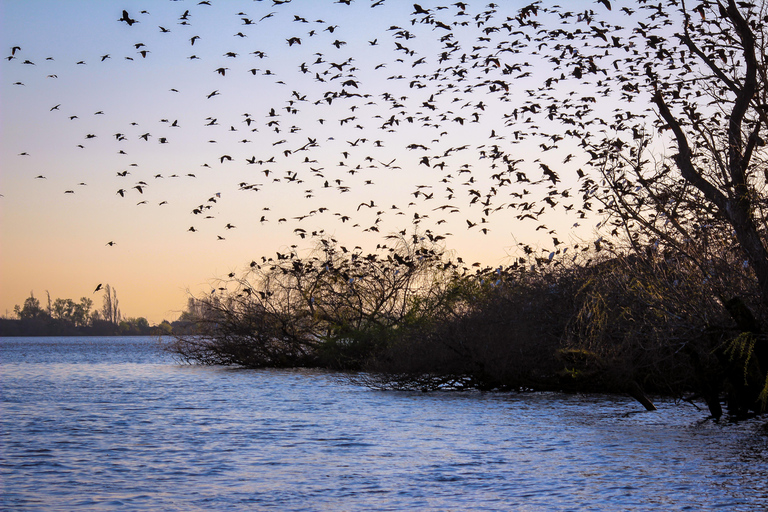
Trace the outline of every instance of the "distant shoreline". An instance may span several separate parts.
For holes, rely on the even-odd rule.
[[[70,322],[48,318],[38,319],[14,319],[0,318],[0,337],[44,337],[48,336],[67,337],[127,336],[157,336],[179,334],[194,334],[197,330],[191,322],[185,321],[163,322],[159,325],[153,326],[122,322],[118,324],[104,321],[98,321],[92,325],[82,326],[75,326]]]

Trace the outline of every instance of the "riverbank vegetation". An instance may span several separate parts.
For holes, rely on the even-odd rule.
[[[292,251],[253,263],[242,276],[231,275],[214,293],[195,301],[201,337],[178,337],[170,348],[184,361],[252,367],[315,366],[360,372],[351,377],[371,386],[392,389],[437,389],[609,391],[629,393],[651,409],[648,393],[703,399],[713,417],[721,418],[723,402],[734,419],[765,411],[768,405],[768,240],[767,157],[768,96],[766,68],[766,5],[728,1],[724,3],[704,1],[690,11],[683,2],[656,7],[643,2],[621,10],[631,28],[618,24],[607,1],[605,11],[568,12],[536,1],[496,28],[492,11],[485,12],[483,48],[507,43],[512,29],[538,43],[535,49],[521,42],[515,53],[543,55],[559,70],[510,113],[509,127],[533,125],[522,137],[543,142],[537,163],[549,192],[538,204],[512,192],[521,202],[507,205],[523,209],[517,219],[534,219],[566,198],[581,198],[572,208],[578,219],[600,218],[594,242],[566,245],[555,236],[549,249],[523,245],[510,263],[496,268],[467,267],[443,248],[440,237],[426,230],[406,237],[405,230],[372,253],[346,249],[331,238],[321,238],[314,254],[304,258]],[[486,154],[500,170],[486,196],[476,191],[472,201],[485,205],[484,215],[503,186],[530,183],[510,145],[496,144]],[[576,173],[577,186],[565,186],[547,153],[561,140],[579,148],[585,163]],[[476,62],[489,77],[513,72],[497,55]],[[417,8],[411,24],[438,24],[439,12]],[[500,76],[488,92],[507,96],[506,78]],[[616,100],[613,112],[601,110],[597,97]]]
[[[245,275],[221,281],[216,293],[195,299],[193,308],[200,335],[175,337],[169,348],[183,360],[192,363],[238,365],[251,368],[308,366],[351,371],[349,379],[377,388],[419,390],[460,389],[499,390],[559,390],[575,392],[626,392],[653,409],[647,393],[705,400],[713,417],[722,416],[721,398],[734,418],[764,411],[768,394],[760,325],[765,321],[757,289],[746,268],[729,261],[728,251],[704,273],[698,266],[657,248],[629,255],[608,244],[583,248],[575,257],[570,254],[520,257],[509,265],[495,268],[467,267],[425,235],[398,238],[372,255],[346,249],[333,240],[323,240],[313,255],[303,258],[291,252],[251,265]]]

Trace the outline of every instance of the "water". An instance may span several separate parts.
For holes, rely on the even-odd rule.
[[[754,422],[725,426],[700,421],[707,415],[689,405],[658,401],[659,411],[647,414],[634,400],[618,396],[581,396],[552,394],[452,393],[428,394],[373,391],[343,383],[333,374],[311,371],[259,371],[182,366],[158,350],[153,338],[0,338],[0,381],[2,388],[0,471],[3,510],[432,510],[768,510],[768,439]]]

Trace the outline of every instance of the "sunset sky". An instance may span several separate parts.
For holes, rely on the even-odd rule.
[[[541,177],[537,157],[557,169],[564,183],[574,182],[580,159],[567,145],[541,156],[539,143],[514,143],[516,127],[508,116],[553,67],[528,55],[505,52],[498,57],[506,64],[525,63],[509,91],[500,95],[497,88],[444,87],[454,78],[441,61],[443,28],[411,22],[414,10],[412,2],[355,0],[348,5],[331,1],[199,1],[0,0],[0,47],[5,53],[0,69],[0,300],[0,313],[7,315],[32,292],[40,299],[91,297],[99,308],[102,294],[93,291],[100,282],[116,288],[124,317],[146,316],[152,324],[177,318],[189,295],[208,292],[219,278],[293,245],[306,252],[317,242],[312,231],[334,237],[343,245],[371,250],[388,234],[404,229],[446,235],[445,246],[466,260],[491,265],[507,264],[523,241],[545,252],[555,249],[554,235],[566,246],[593,237],[597,220],[577,221],[562,197],[550,217],[524,221],[508,193],[539,189],[537,211],[546,192],[543,184],[513,184],[483,212],[482,202],[499,170],[491,156],[495,144],[527,161],[532,182]],[[470,19],[487,9],[485,2],[467,4],[466,12],[454,5],[424,1],[420,5],[446,20]],[[461,29],[467,47],[484,34],[472,22]],[[525,2],[504,2],[496,17],[512,16]],[[480,69],[467,83],[484,79]]]

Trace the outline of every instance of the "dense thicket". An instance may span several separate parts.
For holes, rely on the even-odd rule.
[[[684,260],[653,253],[625,256],[604,249],[588,263],[568,265],[557,259],[517,260],[512,265],[495,268],[465,268],[426,238],[414,236],[371,256],[345,250],[329,239],[308,259],[289,253],[252,265],[247,275],[222,281],[216,292],[195,300],[193,310],[201,335],[176,337],[170,348],[184,361],[208,364],[239,365],[252,368],[308,366],[357,371],[349,378],[377,388],[430,390],[447,389],[553,390],[627,392],[651,408],[645,393],[704,398],[714,416],[721,416],[720,399],[725,398],[732,414],[740,417],[765,408],[764,372],[754,354],[759,322],[739,299],[724,306],[711,287],[701,283],[699,269]],[[727,266],[718,280],[739,296],[754,296],[755,283],[739,273],[729,275]]]

